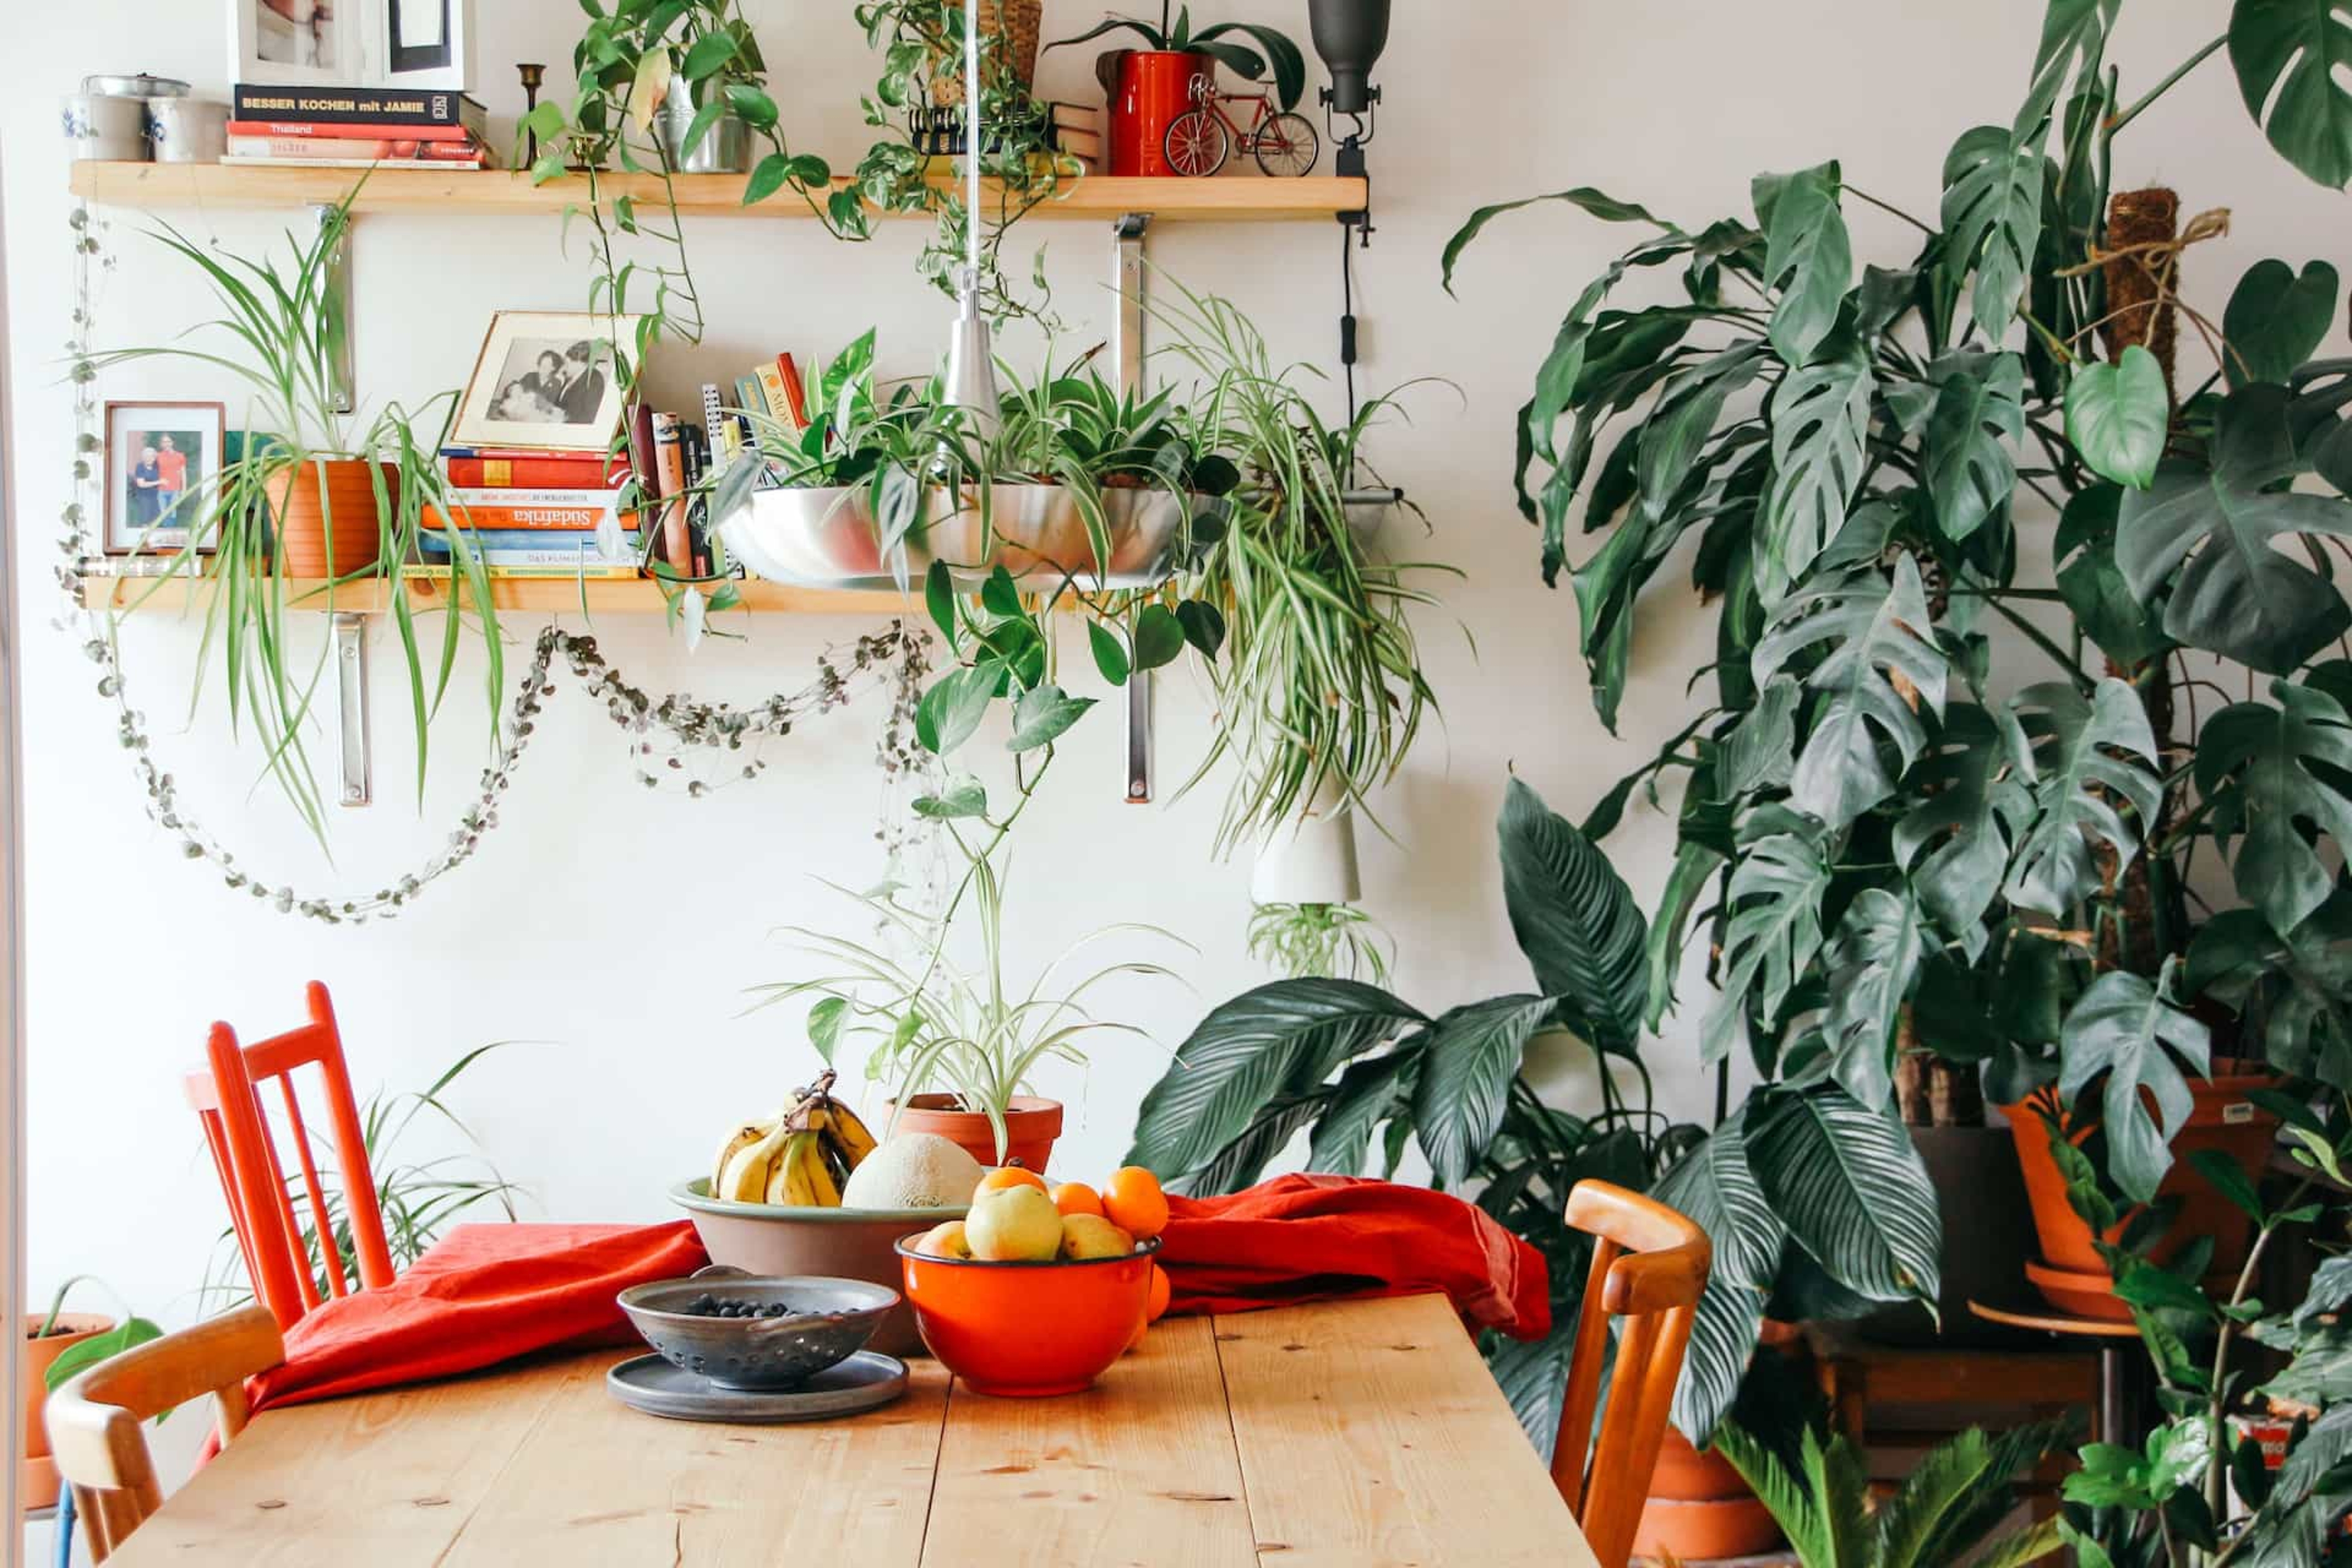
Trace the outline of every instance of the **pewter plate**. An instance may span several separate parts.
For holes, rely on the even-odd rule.
[[[861,1351],[788,1391],[731,1390],[679,1369],[656,1353],[641,1356],[615,1364],[607,1373],[607,1391],[633,1408],[665,1418],[736,1424],[777,1424],[808,1421],[856,1414],[890,1403],[906,1393],[908,1373],[903,1362],[879,1352]]]

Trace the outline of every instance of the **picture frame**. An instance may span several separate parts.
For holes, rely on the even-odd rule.
[[[104,406],[104,521],[101,545],[106,556],[171,555],[185,549],[225,463],[226,408],[221,402],[109,400]],[[200,536],[195,543],[199,553],[212,553],[218,541]]]
[[[272,86],[337,85],[466,92],[475,85],[477,0],[228,0],[232,81]]]
[[[451,441],[462,447],[541,452],[603,453],[610,450],[623,421],[625,399],[613,353],[613,333],[633,345],[641,315],[609,316],[587,311],[500,311],[494,314],[457,408]]]

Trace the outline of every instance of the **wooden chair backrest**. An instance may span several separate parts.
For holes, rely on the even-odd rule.
[[[186,1077],[187,1096],[200,1115],[256,1297],[269,1308],[281,1327],[290,1327],[324,1299],[310,1266],[261,1089],[274,1081],[282,1100],[311,1223],[320,1238],[327,1298],[342,1297],[352,1289],[334,1238],[337,1230],[292,1075],[299,1068],[315,1065],[321,1079],[360,1289],[379,1289],[393,1282],[394,1271],[360,1118],[329,993],[315,980],[306,989],[310,1023],[242,1048],[227,1023],[213,1024],[207,1045],[207,1067]]]
[[[1553,1479],[1602,1568],[1625,1568],[1653,1476],[1699,1300],[1712,1266],[1710,1239],[1696,1222],[1655,1201],[1606,1183],[1587,1180],[1574,1187],[1566,1208],[1566,1224],[1596,1238],[1576,1331],[1552,1467]],[[1592,1436],[1612,1317],[1620,1322],[1607,1407],[1597,1440]]]
[[[243,1429],[248,1414],[244,1380],[283,1362],[284,1351],[278,1321],[267,1308],[253,1305],[131,1349],[86,1369],[60,1386],[46,1401],[46,1423],[58,1470],[71,1489],[92,1562],[104,1562],[163,1502],[162,1491],[141,1425],[160,1413],[209,1395],[217,1401],[217,1432],[225,1446]]]

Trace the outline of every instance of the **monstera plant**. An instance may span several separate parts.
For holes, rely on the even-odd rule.
[[[1959,134],[1942,167],[1940,205],[1924,216],[1848,184],[1836,162],[1755,178],[1751,212],[1690,226],[1586,187],[1543,196],[1642,233],[1570,306],[1519,416],[1517,484],[1549,581],[1569,576],[1597,712],[1613,729],[1653,584],[1682,566],[1716,616],[1716,655],[1686,725],[1585,821],[1596,837],[1673,778],[1678,852],[1648,929],[1646,1026],[1661,1024],[1685,948],[1701,946],[1716,989],[1696,1030],[1707,1063],[1744,1052],[1767,1080],[1660,1189],[1708,1225],[1718,1259],[1692,1355],[1696,1373],[1749,1335],[1769,1286],[1914,1290],[1933,1267],[1934,1238],[1880,1205],[1854,1220],[1874,1268],[1792,1279],[1784,1230],[1824,1267],[1841,1248],[1759,1180],[1796,1139],[1849,1151],[1888,1137],[1897,1075],[1921,1051],[1977,1074],[2002,1101],[2041,1091],[2079,1127],[2105,1121],[2080,1154],[2118,1209],[2149,1202],[2168,1173],[2193,1075],[2233,1051],[2284,1080],[2264,1104],[2340,1130],[2352,1081],[2352,896],[2336,868],[2352,825],[2352,616],[2330,564],[2352,534],[2352,360],[2318,358],[2344,304],[2333,268],[2266,260],[2246,270],[2213,313],[2181,295],[2226,211],[2182,219],[2171,192],[2111,190],[2141,117],[2193,69],[2230,69],[2273,148],[2331,193],[2352,179],[2345,6],[2251,0],[2215,9],[2218,37],[2135,99],[2105,61],[2121,0],[2051,0],[2016,115]],[[1845,214],[1857,203],[1894,213],[1921,236],[1906,264],[1857,266]],[[1682,286],[1673,302],[1619,309],[1612,289],[1671,268]],[[1482,228],[1522,201],[1477,212],[1446,248],[1448,277]],[[2236,907],[2210,908],[2190,892],[2190,870],[2234,887]],[[1696,1436],[1710,1406],[1687,1380],[1678,1419]],[[1601,540],[1571,563],[1572,526]]]

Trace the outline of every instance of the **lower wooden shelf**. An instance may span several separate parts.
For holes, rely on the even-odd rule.
[[[491,603],[499,611],[538,612],[661,613],[666,606],[661,584],[647,579],[574,580],[541,578],[496,578],[491,581]],[[810,588],[761,580],[743,580],[735,584],[742,608],[767,613],[877,616],[921,614],[919,599],[893,591]],[[219,592],[218,581],[201,577],[83,577],[80,600],[85,609],[171,610],[205,606]],[[283,584],[289,609],[381,614],[388,608],[388,585],[380,581],[341,585],[330,593],[324,581],[289,580]],[[439,606],[452,586],[446,580],[416,578],[407,582],[412,606]]]

